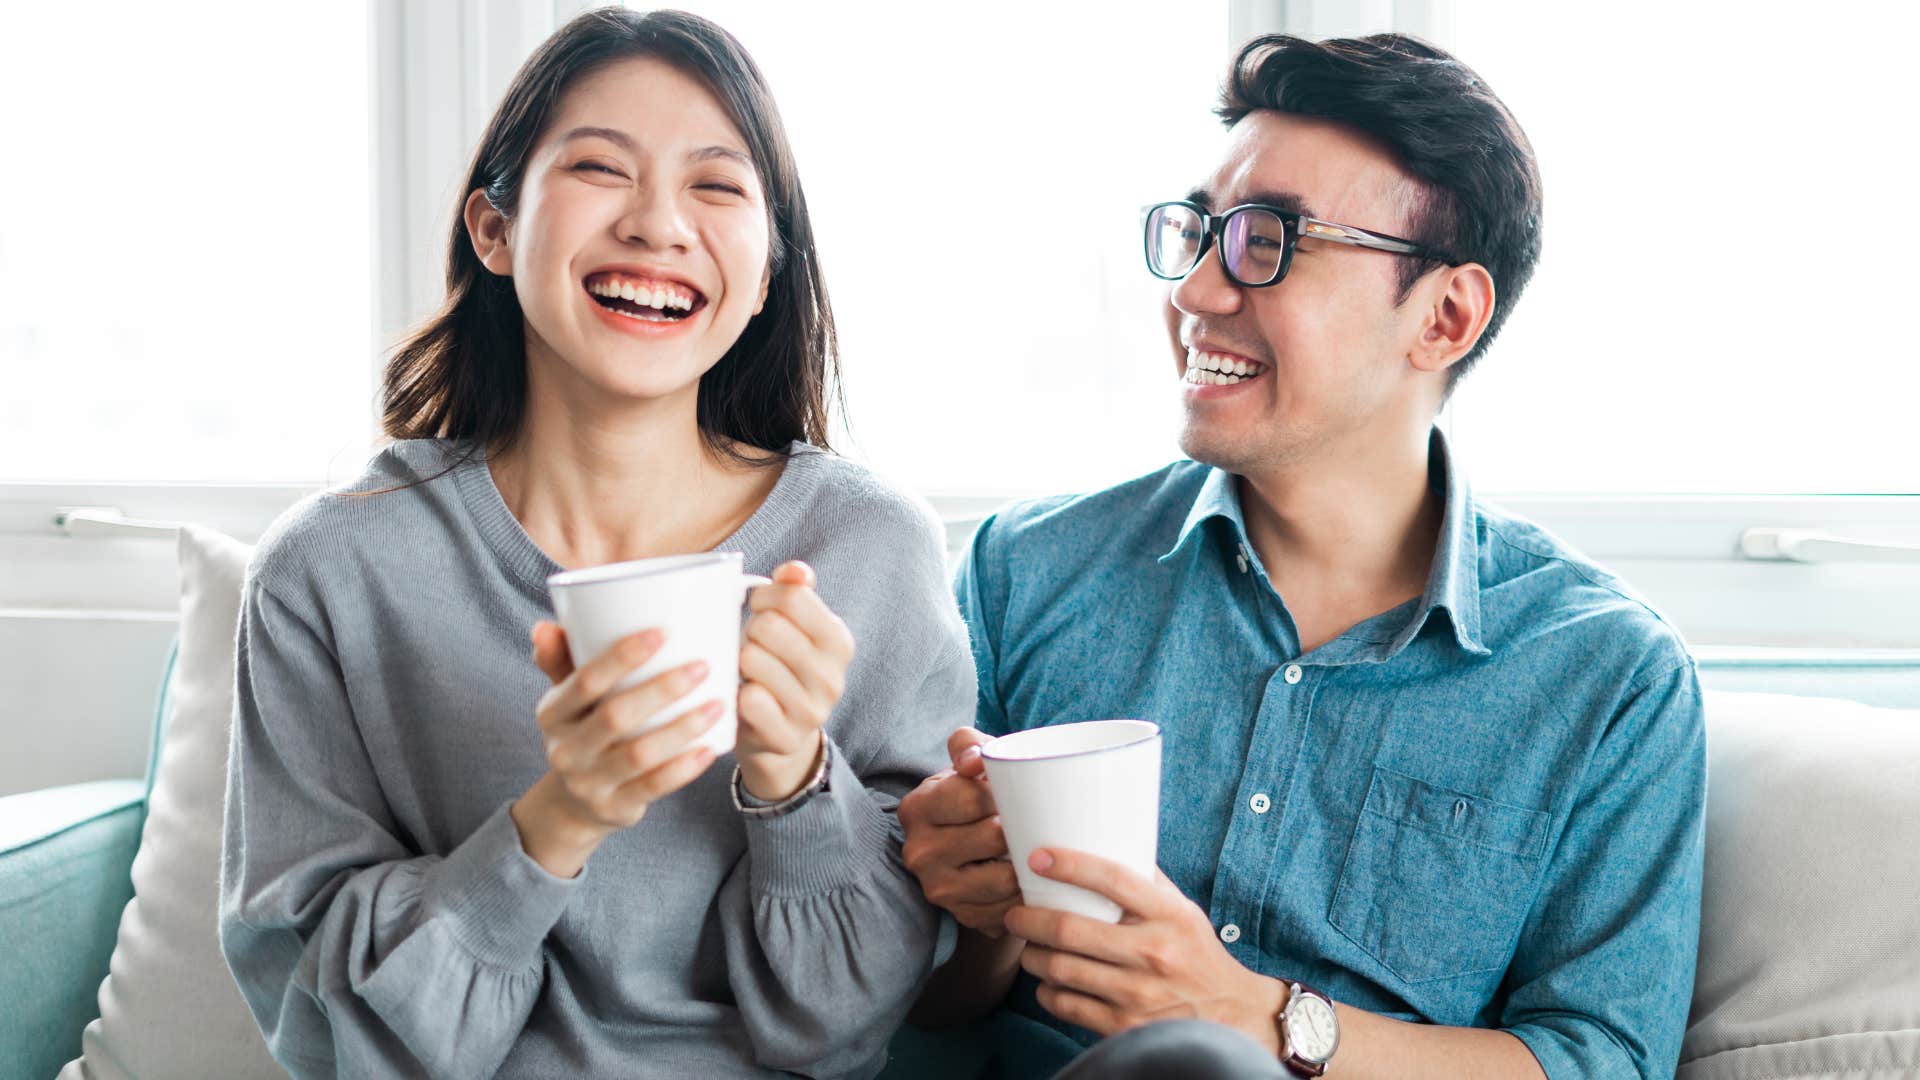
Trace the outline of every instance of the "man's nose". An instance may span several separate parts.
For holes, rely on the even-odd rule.
[[[1214,250],[1209,250],[1189,274],[1174,285],[1169,296],[1172,305],[1186,315],[1223,315],[1236,313],[1244,301],[1244,290],[1227,277]]]

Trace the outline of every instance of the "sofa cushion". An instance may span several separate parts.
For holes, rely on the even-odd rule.
[[[1678,1075],[1683,1080],[1913,1077],[1920,1074],[1920,812],[1920,711],[1880,709],[1845,700],[1709,691],[1706,696],[1709,765],[1706,866],[1701,937],[1693,1004]]]
[[[252,549],[219,533],[188,525],[180,533],[181,628],[179,649],[168,693],[170,708],[159,749],[141,842],[132,870],[134,896],[121,916],[108,976],[99,988],[100,1016],[83,1032],[83,1055],[63,1069],[61,1078],[240,1078],[285,1076],[266,1051],[263,1040],[226,967],[216,937],[223,799],[234,682],[234,648],[244,571]]]
[[[115,928],[132,893],[129,869],[139,841],[144,789],[140,781],[110,779],[0,798],[0,958],[0,1077],[51,1077],[80,1048],[82,1027],[96,1014],[94,992],[108,968]]]

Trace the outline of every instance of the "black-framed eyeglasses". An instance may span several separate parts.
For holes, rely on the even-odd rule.
[[[1275,205],[1241,204],[1216,215],[1189,201],[1168,201],[1142,208],[1147,269],[1158,278],[1178,281],[1190,274],[1213,246],[1228,278],[1242,287],[1257,288],[1275,285],[1286,276],[1299,240],[1305,237],[1390,253],[1428,258],[1451,264],[1453,260],[1440,251],[1393,236],[1313,218]]]

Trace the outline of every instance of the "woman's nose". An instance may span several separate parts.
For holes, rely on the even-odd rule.
[[[615,227],[622,242],[636,243],[651,249],[662,250],[673,249],[686,250],[693,244],[695,234],[677,199],[661,185],[650,185],[634,194]]]

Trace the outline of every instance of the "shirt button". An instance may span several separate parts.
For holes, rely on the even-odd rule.
[[[1221,928],[1219,935],[1222,941],[1229,944],[1236,942],[1241,937],[1241,929],[1235,924],[1230,923]]]
[[[1250,800],[1250,808],[1257,814],[1265,814],[1271,809],[1271,802],[1269,796],[1264,793],[1255,793]]]
[[[1290,685],[1298,684],[1301,680],[1303,676],[1303,670],[1299,664],[1289,664],[1284,670],[1284,678],[1286,683]]]
[[[1236,555],[1237,563],[1239,571],[1244,574],[1249,571],[1249,565],[1245,555]]]

